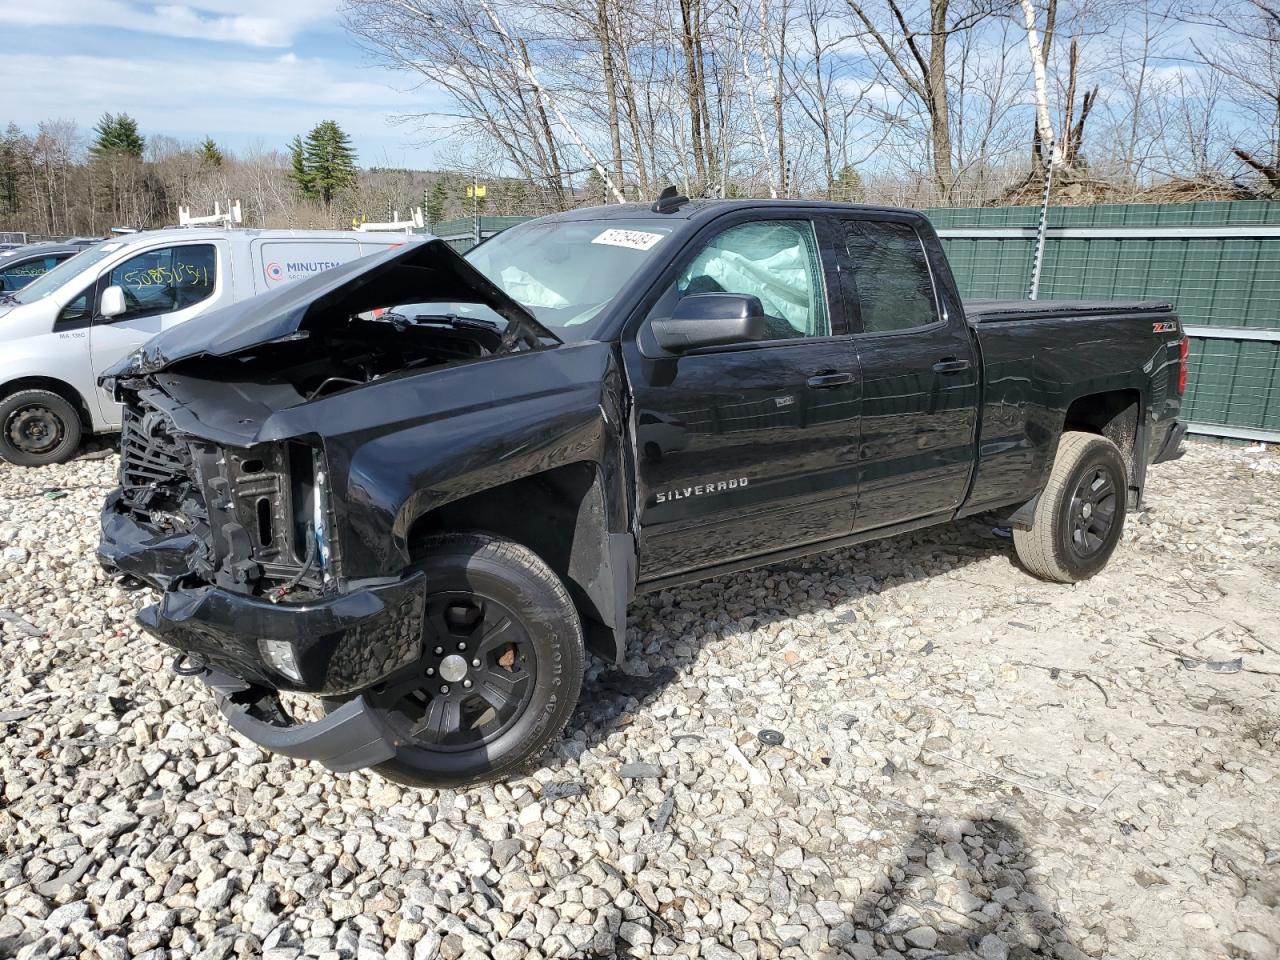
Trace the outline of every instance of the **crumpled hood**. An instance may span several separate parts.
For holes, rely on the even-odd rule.
[[[500,352],[508,352],[517,346],[536,347],[541,339],[561,340],[439,238],[423,241],[415,240],[344,264],[307,279],[218,309],[158,334],[132,354],[105,372],[104,379],[153,373],[182,360],[201,355],[224,356],[287,337],[321,329],[327,320],[341,322],[351,315],[401,303],[442,302],[473,302],[487,305],[508,321]]]

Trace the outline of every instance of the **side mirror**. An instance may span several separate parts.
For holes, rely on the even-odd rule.
[[[671,317],[652,321],[651,329],[659,345],[668,352],[679,353],[698,348],[766,340],[770,337],[761,301],[756,296],[725,293],[708,293],[685,296],[676,305]]]
[[[99,315],[108,319],[121,315],[126,311],[126,306],[124,293],[121,287],[117,285],[106,287],[101,296],[99,308]]]

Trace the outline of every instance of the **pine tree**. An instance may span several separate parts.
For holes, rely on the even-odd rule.
[[[593,166],[589,171],[584,193],[587,203],[608,204],[608,196],[604,180]]]
[[[447,190],[444,177],[438,177],[435,181],[431,191],[425,213],[429,225],[433,226],[437,224],[443,219],[445,207],[447,200]]]
[[[310,196],[313,192],[311,181],[305,160],[305,149],[301,137],[296,135],[289,144],[291,163],[291,168],[287,176],[304,196]]]
[[[342,190],[354,185],[356,176],[354,151],[351,146],[350,139],[334,121],[324,121],[313,128],[306,138],[303,154],[306,175],[310,191],[321,198],[327,207],[331,204],[335,195]]]
[[[105,112],[94,129],[95,138],[89,152],[96,157],[115,154],[130,156],[136,159],[141,159],[146,140],[139,133],[136,120],[124,113],[115,116]]]
[[[25,152],[23,148],[25,139],[19,128],[11,121],[4,136],[0,141],[0,212],[9,213],[17,213],[20,208],[21,194],[19,189]]]
[[[224,156],[211,137],[206,137],[197,150],[201,166],[207,169],[213,169],[221,167],[224,161]]]
[[[859,202],[864,199],[865,193],[861,177],[858,171],[852,165],[845,165],[837,173],[831,186],[831,193],[832,199],[846,202]]]

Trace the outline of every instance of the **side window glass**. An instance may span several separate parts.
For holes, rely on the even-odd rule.
[[[21,289],[56,265],[58,261],[55,257],[44,257],[9,266],[0,265],[0,281],[5,292],[11,292]]]
[[[56,326],[72,325],[88,321],[93,314],[95,284],[91,284],[67,304],[60,312],[56,321]]]
[[[216,247],[210,245],[184,245],[149,251],[134,256],[111,270],[107,284],[122,287],[126,306],[126,312],[114,318],[111,322],[176,311],[199,303],[213,294],[216,276]]]
[[[724,292],[758,297],[769,320],[771,339],[830,336],[830,329],[820,260],[813,225],[808,221],[768,220],[731,227],[715,237],[702,249],[676,282],[679,296]]]
[[[926,326],[939,320],[934,288],[924,248],[916,231],[906,223],[859,221],[844,221],[847,253],[857,291],[863,330],[867,332],[887,332]]]

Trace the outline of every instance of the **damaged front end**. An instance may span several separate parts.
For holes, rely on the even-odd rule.
[[[124,407],[118,488],[104,502],[99,560],[109,569],[162,590],[159,601],[138,614],[143,627],[178,651],[175,670],[200,677],[215,691],[220,709],[238,730],[269,749],[351,770],[387,759],[397,746],[358,694],[421,656],[424,592],[421,574],[354,576],[346,570],[323,433],[324,409],[369,384],[412,376],[424,370],[542,346],[542,336],[519,315],[524,311],[434,242],[382,254],[280,292],[218,313],[207,327],[163,334],[103,379]],[[479,302],[509,318],[506,330],[452,323],[411,325],[380,319],[373,311],[405,299]],[[296,725],[278,700],[279,691],[297,691],[346,702],[322,722]]]
[[[321,447],[302,440],[267,442],[234,449],[178,430],[164,406],[174,402],[159,390],[123,391],[125,415],[121,446],[120,487],[107,498],[102,515],[103,535],[97,555],[106,567],[144,581],[165,592],[159,603],[142,611],[142,624],[193,660],[253,682],[323,694],[340,694],[364,687],[414,653],[412,638],[421,621],[411,579],[385,583],[349,582],[343,577],[341,550],[329,534],[335,524]]]

